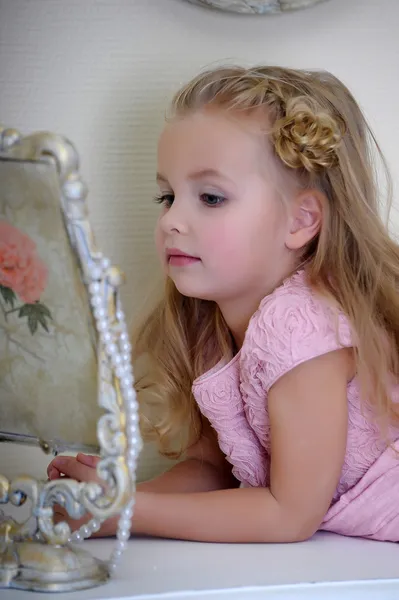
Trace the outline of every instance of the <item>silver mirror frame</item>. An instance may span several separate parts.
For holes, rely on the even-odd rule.
[[[98,403],[104,412],[97,422],[97,435],[101,457],[96,471],[102,484],[81,482],[65,478],[49,481],[41,481],[23,475],[10,481],[0,473],[0,504],[9,503],[18,507],[31,500],[30,518],[20,522],[4,515],[0,521],[0,586],[35,591],[69,591],[91,587],[106,582],[115,569],[129,538],[134,502],[137,460],[142,447],[139,425],[138,407],[130,358],[131,349],[120,299],[119,289],[123,281],[123,274],[97,249],[89,222],[86,200],[87,188],[79,173],[79,160],[76,150],[67,138],[47,132],[40,132],[24,137],[16,129],[0,127],[0,157],[18,160],[45,161],[54,164],[59,175],[61,207],[70,243],[78,259],[83,280],[87,288],[97,332]],[[100,561],[75,544],[99,530],[101,523],[116,514],[120,514],[116,544],[108,561]],[[91,512],[92,519],[73,534],[67,522],[53,523],[53,504],[62,504],[72,518],[78,519]]]

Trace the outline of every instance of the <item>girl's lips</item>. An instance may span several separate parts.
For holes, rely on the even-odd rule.
[[[190,255],[189,255],[176,248],[167,249],[167,254],[168,264],[175,266],[187,266],[195,263],[200,261],[200,258]]]
[[[173,255],[169,255],[168,261],[169,265],[176,266],[187,266],[196,263],[200,261],[200,259],[195,257],[190,256],[181,254],[182,255],[178,255],[172,254]]]

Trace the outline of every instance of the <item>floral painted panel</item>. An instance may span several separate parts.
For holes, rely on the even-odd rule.
[[[60,440],[71,446],[82,444],[96,445],[96,421],[100,412],[97,406],[97,368],[95,350],[95,337],[85,289],[64,227],[60,204],[58,179],[54,166],[41,162],[0,160],[0,431],[36,436],[44,440]]]

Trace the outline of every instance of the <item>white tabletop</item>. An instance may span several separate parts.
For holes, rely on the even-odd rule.
[[[118,573],[112,581],[100,587],[67,594],[63,593],[54,595],[55,600],[89,600],[118,599],[131,600],[153,598],[158,600],[162,598],[185,600],[189,598],[213,600],[275,598],[281,600],[305,599],[330,600],[338,598],[342,600],[399,600],[399,545],[347,538],[319,532],[312,540],[299,544],[265,545],[237,545],[197,543],[139,538],[131,540]],[[49,594],[24,592],[12,590],[0,590],[1,600],[49,600]],[[115,542],[111,539],[87,541],[84,547],[100,558],[107,558]]]

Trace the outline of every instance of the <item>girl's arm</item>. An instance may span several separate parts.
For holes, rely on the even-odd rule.
[[[141,491],[160,493],[170,493],[201,492],[222,489],[229,487],[237,487],[238,483],[231,473],[232,468],[226,460],[218,445],[216,434],[207,420],[203,418],[203,427],[201,437],[196,443],[189,447],[185,454],[186,459],[175,465],[169,470],[151,480],[138,484],[137,489]],[[47,472],[49,479],[57,479],[62,475],[81,481],[97,481],[96,467],[100,457],[78,453],[77,457],[67,456],[59,456],[53,459],[48,466]]]
[[[139,492],[172,493],[206,492],[239,486],[231,472],[232,467],[226,460],[218,445],[216,434],[207,420],[203,418],[203,428],[201,438],[186,451],[184,461],[177,464],[163,474],[149,481],[139,484],[137,488]]]
[[[351,350],[344,349],[330,353],[304,363],[283,376],[271,389],[268,396],[268,406],[271,429],[271,474],[270,488],[227,489],[233,487],[230,472],[220,452],[209,452],[208,442],[201,441],[188,461],[175,466],[169,472],[138,488],[132,532],[161,537],[212,542],[292,542],[307,539],[318,529],[329,507],[339,479],[345,453],[347,429],[347,382],[354,376]],[[95,479],[95,470],[71,458],[67,466],[59,464],[60,456],[52,462],[49,468],[49,477],[56,477],[57,473],[52,474],[50,469],[55,467],[69,476],[82,480]],[[97,535],[106,536],[115,534],[116,518],[105,522]],[[71,526],[78,527],[82,522],[71,522]],[[60,518],[65,519],[65,514],[61,512]]]
[[[215,432],[210,426],[208,421],[203,418],[203,428],[201,438],[187,450],[185,460],[173,466],[170,470],[151,480],[136,485],[138,492],[161,493],[182,493],[205,492],[233,487],[237,487],[238,483],[231,473],[231,467],[220,450]],[[59,456],[53,459],[47,468],[47,472],[50,479],[58,479],[61,475],[81,481],[97,481],[96,465],[100,459],[96,456],[79,454],[75,457],[69,456]],[[72,520],[65,509],[60,506],[55,506],[55,520],[67,521],[74,530],[86,522],[89,517],[85,517],[79,520]],[[96,536],[107,536],[114,535],[116,531],[118,516],[104,523]]]
[[[269,391],[268,405],[271,428],[271,475],[270,488],[229,489],[199,493],[178,493],[156,494],[146,490],[138,493],[132,531],[154,536],[213,542],[295,542],[308,538],[318,529],[329,507],[339,479],[345,453],[347,429],[347,383],[353,376],[353,361],[351,351],[346,349],[329,353],[302,364],[281,378]]]

